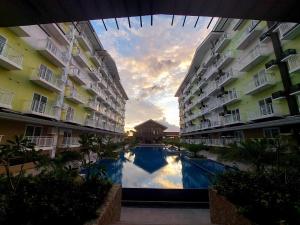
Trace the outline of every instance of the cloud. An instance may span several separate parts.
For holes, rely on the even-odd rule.
[[[135,122],[141,122],[146,119],[152,118],[162,120],[165,116],[167,122],[178,127],[179,123],[178,108],[177,99],[173,97],[177,89],[184,78],[187,72],[196,48],[207,35],[210,31],[205,28],[210,18],[201,17],[198,23],[198,27],[194,29],[195,17],[188,17],[184,28],[182,25],[183,17],[179,16],[175,16],[175,21],[172,27],[170,23],[172,16],[161,16],[154,16],[154,25],[150,27],[150,22],[148,17],[143,17],[144,24],[142,28],[139,27],[139,18],[131,18],[132,28],[128,27],[127,18],[118,19],[120,30],[116,30],[114,20],[109,20],[105,22],[109,30],[104,32],[102,22],[96,21],[93,24],[100,39],[104,46],[110,53],[116,62],[122,83],[130,99],[128,103],[125,121],[126,121],[126,127],[131,127]]]
[[[167,127],[169,128],[165,131],[172,132],[179,132],[179,126],[173,125],[175,124],[171,124],[166,120],[165,116],[163,119],[159,120],[156,121]]]

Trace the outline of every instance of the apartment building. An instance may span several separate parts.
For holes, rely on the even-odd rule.
[[[180,116],[180,134],[183,141],[191,143],[201,143],[213,146],[225,146],[231,143],[251,138],[274,138],[280,135],[299,136],[300,78],[300,25],[295,23],[268,23],[264,21],[231,19],[219,19],[211,32],[197,49],[187,74],[175,96],[178,97]]]
[[[53,157],[56,151],[65,148],[79,148],[79,135],[83,133],[92,133],[110,135],[116,140],[121,139],[124,131],[124,123],[125,105],[128,98],[121,84],[117,68],[113,59],[103,47],[90,22],[76,22],[72,23],[63,23],[13,27],[7,28],[0,28],[0,139],[2,143],[16,135],[23,135],[35,143],[37,148],[47,151]]]

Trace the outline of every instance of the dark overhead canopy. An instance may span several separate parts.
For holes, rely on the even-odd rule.
[[[300,0],[1,0],[0,5],[0,26],[10,26],[39,24],[57,22],[65,22],[124,17],[160,14],[201,16],[247,19],[253,19],[274,21],[295,22],[300,22],[300,16],[298,4]]]

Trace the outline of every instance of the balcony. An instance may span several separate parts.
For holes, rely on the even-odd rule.
[[[62,143],[60,145],[61,148],[75,148],[80,147],[79,138],[80,137],[63,137]]]
[[[220,87],[228,84],[232,82],[233,81],[237,80],[240,75],[240,72],[238,71],[236,71],[231,68],[230,70],[225,72],[217,81],[217,85]]]
[[[295,54],[288,58],[287,62],[288,62],[289,71],[290,73],[299,72],[300,70],[300,54]]]
[[[41,69],[37,69],[33,71],[33,72],[30,79],[32,81],[38,85],[43,87],[49,90],[49,91],[53,91],[59,93],[63,90],[64,82],[60,79],[55,77],[50,70],[45,71],[39,70]]]
[[[246,55],[242,61],[240,66],[240,71],[248,71],[267,57],[269,53],[268,54],[268,49],[266,46],[262,45],[259,44]]]
[[[80,34],[76,35],[77,40],[80,45],[87,51],[93,52],[92,51],[93,49],[91,44],[86,34],[82,32]]]
[[[76,124],[82,125],[83,123],[83,122],[82,118],[75,115],[73,114],[75,113],[66,113],[64,117],[62,119],[63,121]]]
[[[213,51],[214,50],[209,50],[208,53],[209,51],[209,56],[208,56],[206,61],[205,64],[207,66],[211,65],[215,61],[219,54]]]
[[[278,26],[277,30],[279,31],[280,39],[285,40],[291,40],[293,39],[300,34],[300,24],[296,23],[282,23]]]
[[[88,61],[85,55],[84,54],[79,48],[75,47],[72,54],[74,58],[80,66],[85,67],[83,68],[88,68],[89,66]]]
[[[42,27],[46,29],[51,35],[53,37],[61,44],[69,47],[71,40],[70,34],[65,34],[64,32],[57,24],[53,23],[48,23],[50,24],[43,24]]]
[[[37,50],[45,57],[51,62],[55,65],[59,67],[66,67],[68,60],[67,53],[62,52],[58,46],[48,37],[49,38],[44,39],[39,41]]]
[[[76,82],[81,85],[85,85],[86,83],[84,76],[79,68],[75,67],[70,67],[68,73],[71,78]]]
[[[97,81],[100,81],[101,78],[99,73],[97,69],[95,68],[90,68],[88,71],[89,76],[93,79]]]
[[[229,44],[231,37],[232,36],[228,33],[224,32],[219,39],[215,45],[215,48],[214,46],[215,51],[219,53]]]
[[[272,104],[265,104],[258,109],[254,109],[254,111],[248,113],[248,120],[251,121],[263,119],[274,117],[281,117],[283,114],[281,109]]]
[[[93,111],[97,111],[98,104],[97,104],[95,100],[89,100],[84,106],[85,108]]]
[[[254,79],[250,82],[248,87],[246,91],[245,90],[245,94],[249,95],[254,94],[261,91],[266,89],[274,85],[275,83],[275,81],[273,77],[272,78],[272,74],[266,72],[268,71],[265,70],[263,70],[261,71],[252,78]]]
[[[217,62],[216,65],[219,70],[222,70],[224,68],[230,63],[234,60],[234,55],[232,51],[229,51],[223,54],[220,54],[220,57]]]
[[[90,56],[92,57],[90,57],[92,62],[98,67],[102,66],[101,65],[101,61],[102,62],[99,56],[95,53]]]
[[[67,99],[77,104],[85,104],[86,101],[82,95],[78,94],[78,92],[74,89],[69,91],[68,91],[65,97]]]
[[[19,37],[30,37],[30,29],[28,29],[28,26],[16,26],[14,27],[9,27],[9,29],[13,32]]]
[[[45,103],[36,101],[25,101],[23,107],[23,113],[27,114],[31,114],[50,118],[57,119],[59,118],[59,112],[58,108],[54,105],[49,103]]]
[[[92,127],[96,127],[97,121],[96,119],[92,118],[88,118],[90,117],[86,118],[85,123],[86,126]]]
[[[239,114],[228,114],[224,115],[224,125],[230,125],[243,123],[242,122]]]
[[[211,65],[213,66],[209,67],[207,71],[206,70],[205,79],[207,80],[214,76],[215,75],[219,72],[217,67],[215,65]]]
[[[3,108],[12,109],[12,103],[14,95],[14,93],[6,90],[0,89],[0,108]]]
[[[94,95],[98,95],[99,94],[99,90],[98,86],[94,83],[89,83],[86,88],[88,92],[89,92]]]
[[[224,95],[221,99],[222,105],[227,105],[240,101],[240,94],[238,92],[234,91],[229,91],[228,94]]]
[[[16,50],[12,47],[6,43],[4,43],[3,48],[1,43],[0,54],[0,66],[8,70],[20,70],[22,69],[23,59],[23,55]]]
[[[54,139],[54,137],[50,136],[26,136],[25,138],[31,142],[33,144],[35,144],[35,148],[37,149],[46,150],[52,150],[55,144]]]
[[[240,50],[242,50],[248,47],[251,43],[252,42],[257,38],[258,38],[261,33],[262,33],[263,29],[257,25],[258,23],[258,21],[252,21],[252,22],[249,27],[247,27],[245,31],[242,35],[240,40],[238,43],[236,48]]]

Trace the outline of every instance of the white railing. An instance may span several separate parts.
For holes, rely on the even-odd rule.
[[[253,33],[258,31],[261,30],[259,26],[257,25],[259,21],[257,20],[252,20],[251,23],[246,29],[242,35],[239,41],[238,40],[238,45],[236,46],[241,46],[242,44],[248,40],[249,36],[251,36]]]
[[[249,84],[246,92],[244,93],[249,94],[250,94],[261,89],[266,86],[274,84],[275,82],[274,77],[273,79],[272,74],[266,72],[268,71],[265,70],[261,70],[258,74],[253,77],[253,79]]]
[[[224,115],[224,125],[228,125],[236,123],[240,123],[241,121],[240,114],[226,114],[228,115]]]
[[[218,86],[221,86],[228,82],[230,80],[237,79],[237,78],[241,73],[238,71],[236,71],[231,68],[230,70],[225,72],[217,81]]]
[[[220,53],[220,57],[217,62],[216,65],[218,69],[221,69],[232,60],[233,60],[234,56],[234,53],[232,51],[228,51],[228,52],[221,54]]]
[[[98,104],[93,100],[89,100],[86,104],[90,109],[97,110],[97,108]]]
[[[297,55],[293,55],[288,58],[288,62],[289,72],[292,73],[300,70],[300,54],[295,54]]]
[[[84,32],[79,32],[81,33],[77,36],[80,38],[84,41],[86,45],[89,49],[91,51],[93,49],[88,37],[87,36]]]
[[[218,72],[218,68],[214,65],[212,65],[212,66],[208,68],[206,72],[204,77],[206,78],[204,79],[209,79],[210,77]]]
[[[282,116],[283,113],[282,112],[281,108],[280,108],[276,106],[272,103],[268,103],[266,104],[260,107],[260,108],[255,110],[255,109],[251,112],[248,113],[248,120],[254,120],[266,118],[276,116]]]
[[[91,118],[86,118],[85,123],[86,127],[87,126],[95,127],[97,122],[95,119]]]
[[[80,146],[79,141],[80,140],[79,137],[63,137],[62,143],[61,145],[65,147],[69,147]]]
[[[85,83],[85,79],[83,74],[82,74],[80,69],[74,66],[69,68],[69,72],[67,73],[71,74],[69,75],[75,77],[81,81],[81,83],[85,84],[83,83]]]
[[[49,51],[57,58],[65,64],[66,64],[68,60],[67,53],[61,51],[57,45],[48,37],[45,39],[40,41],[41,48],[43,49],[47,49]]]
[[[79,102],[83,104],[85,104],[86,100],[85,98],[76,91],[76,89],[72,89],[74,90],[69,91],[67,95],[68,98],[70,98],[74,99]]]
[[[225,105],[231,102],[235,101],[239,99],[239,93],[236,91],[229,91],[228,94],[227,94],[223,96],[222,95],[221,101],[223,105]]]
[[[266,56],[268,48],[266,46],[259,44],[258,44],[245,56],[241,63],[241,71],[247,71],[252,64],[254,64],[254,63],[258,58],[262,56]]]
[[[32,74],[31,77],[32,80],[39,80],[43,82],[44,83],[46,83],[51,86],[54,86],[54,88],[59,90],[61,91],[63,87],[64,83],[62,79],[58,78],[56,78],[56,76],[49,71],[51,70],[44,71],[40,69],[35,69]]]
[[[50,136],[26,136],[25,138],[31,142],[31,143],[35,144],[36,147],[42,148],[47,147],[45,148],[49,147],[53,147],[54,145],[54,137]]]
[[[58,116],[58,111],[56,107],[53,105],[49,103],[45,103],[36,101],[25,101],[23,107],[23,111],[24,113],[28,113],[35,114],[48,117],[55,118],[57,119],[59,115]]]
[[[4,43],[3,47],[1,44],[0,56],[1,58],[1,56],[7,59],[15,64],[16,64],[20,67],[22,67],[23,59],[23,55],[20,53],[15,49],[6,43]]]
[[[223,46],[224,46],[225,43],[230,40],[231,36],[229,33],[225,32],[224,32],[218,40],[216,44],[215,45],[215,51],[219,51],[219,49]]]
[[[281,40],[282,38],[283,40],[286,35],[287,34],[293,29],[300,24],[296,23],[281,23],[278,27],[279,32]]]
[[[201,144],[209,146],[214,146],[225,147],[231,144],[237,143],[241,143],[243,140],[239,138],[218,138],[214,139],[208,138],[200,138],[198,139],[183,139],[182,141],[183,143],[194,144]]]
[[[14,93],[6,90],[0,89],[0,107],[7,108],[11,109],[12,107],[12,103],[14,95]]]

